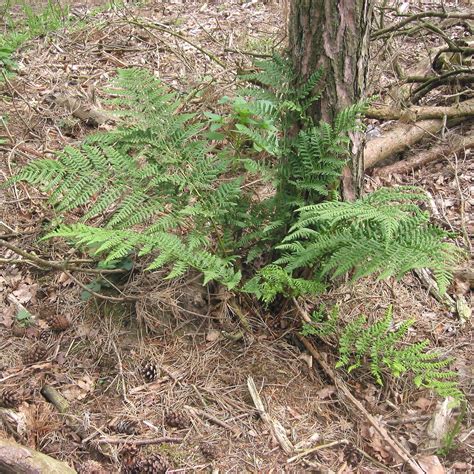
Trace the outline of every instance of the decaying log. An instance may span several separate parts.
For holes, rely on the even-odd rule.
[[[63,462],[57,460],[49,456],[27,447],[21,445],[13,441],[0,438],[0,472],[5,474],[75,474],[76,471]]]
[[[388,106],[374,107],[369,108],[366,113],[366,117],[381,120],[400,120],[406,123],[414,122],[423,120],[438,119],[442,119],[445,117],[448,119],[474,117],[474,101],[466,101],[452,106],[416,106],[405,109],[400,109]]]
[[[423,151],[408,159],[375,170],[373,175],[385,177],[394,174],[405,174],[409,173],[413,170],[421,168],[427,164],[444,158],[457,153],[461,152],[466,149],[474,147],[474,134],[466,136],[457,136],[455,137],[447,143],[443,143],[427,150]]]

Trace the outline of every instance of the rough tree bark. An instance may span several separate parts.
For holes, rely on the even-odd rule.
[[[290,54],[299,79],[304,82],[314,70],[322,67],[325,74],[325,87],[321,100],[313,109],[314,119],[331,121],[337,112],[364,97],[368,62],[368,51],[370,27],[373,11],[373,0],[292,0],[289,23]],[[354,134],[352,138],[352,174],[348,169],[343,179],[343,190],[345,199],[352,200],[361,193],[364,166],[363,157],[363,142],[361,134]]]

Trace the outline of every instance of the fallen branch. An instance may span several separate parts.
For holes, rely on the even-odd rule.
[[[292,463],[308,455],[320,450],[325,449],[342,444],[347,444],[349,443],[347,439],[343,439],[341,440],[335,441],[316,446],[312,448],[306,450],[288,459],[287,458],[287,463]]]
[[[49,456],[32,449],[19,444],[13,441],[0,438],[0,472],[4,474],[36,474],[40,473],[57,474],[74,474],[77,472],[64,462],[59,461]]]
[[[443,18],[441,19],[453,18],[469,20],[474,20],[474,13],[459,13],[437,12],[424,12],[422,13],[414,14],[409,16],[401,21],[384,28],[378,30],[371,35],[371,39],[376,39],[386,34],[399,29],[412,22],[417,21],[421,19],[428,18]]]
[[[239,429],[235,428],[227,423],[213,416],[202,410],[189,406],[185,405],[185,409],[189,410],[190,412],[202,417],[210,421],[219,426],[228,430],[233,433],[236,437],[240,437],[242,433]]]
[[[464,119],[458,118],[452,118],[447,124],[445,119],[438,119],[424,120],[411,124],[401,123],[381,137],[376,138],[370,141],[366,145],[364,155],[364,169],[366,170],[371,168],[382,161],[396,154],[404,151],[428,135],[432,136],[439,132],[446,124],[452,125]],[[463,107],[474,107],[474,98],[458,104]]]
[[[442,129],[444,124],[443,120],[439,119],[431,119],[418,122],[414,124],[408,124],[402,123],[382,136],[369,141],[366,145],[364,153],[364,169],[367,170],[373,167],[380,162],[396,154],[404,151],[419,141],[427,135],[434,135]]]
[[[134,439],[129,437],[125,438],[106,437],[100,438],[93,442],[99,444],[132,444],[137,446],[141,446],[157,444],[168,443],[178,443],[182,442],[185,438],[173,437],[166,437],[143,439]]]
[[[410,158],[375,170],[374,175],[383,177],[387,177],[394,174],[408,174],[414,170],[418,169],[432,162],[444,159],[456,153],[458,153],[468,148],[474,147],[474,134],[463,137],[464,136],[457,136],[447,143],[443,143],[427,150],[421,152]]]
[[[414,122],[423,120],[438,119],[444,119],[466,118],[474,116],[474,101],[465,101],[452,106],[416,106],[405,109],[400,109],[390,106],[372,107],[368,109],[365,115],[366,117],[381,120],[400,120],[406,123]]]
[[[73,271],[85,273],[96,274],[126,273],[129,270],[121,269],[94,269],[83,267],[79,267],[75,265],[71,264],[67,261],[63,261],[47,260],[37,256],[37,255],[27,252],[20,248],[8,242],[0,234],[0,247],[2,246],[25,258],[24,264],[29,264],[33,263],[45,269],[51,269],[65,271]],[[8,259],[3,259],[4,263],[8,263]],[[17,264],[20,262],[16,261],[13,263]]]
[[[218,58],[211,52],[203,48],[189,39],[183,35],[171,29],[165,25],[161,24],[157,22],[143,21],[136,19],[127,19],[126,22],[133,25],[143,28],[148,28],[167,33],[187,43],[208,57],[222,67],[226,69],[226,64]]]
[[[474,78],[473,70],[469,68],[462,68],[451,71],[445,73],[439,76],[436,76],[429,79],[424,83],[419,86],[412,92],[411,99],[411,103],[417,103],[426,95],[432,90],[450,81],[454,78],[455,82],[464,79],[472,83]],[[465,76],[458,77],[463,74],[465,74]]]

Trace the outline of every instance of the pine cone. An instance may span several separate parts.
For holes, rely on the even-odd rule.
[[[43,360],[47,354],[48,350],[47,346],[43,342],[39,342],[30,348],[23,356],[23,360],[25,364],[31,364]]]
[[[187,416],[183,412],[175,411],[170,411],[172,412],[168,412],[165,416],[165,423],[171,427],[177,428],[180,429],[184,429],[188,427],[189,425],[189,420]]]
[[[152,382],[158,378],[159,371],[156,365],[152,363],[146,363],[143,367],[141,371],[142,374],[146,381],[147,382]]]
[[[132,444],[126,444],[123,448],[120,453],[122,464],[122,472],[126,474],[135,474],[135,473],[139,474],[139,469],[138,471],[140,460],[139,454],[140,450],[136,445]]]
[[[51,329],[57,332],[61,332],[67,330],[71,325],[70,319],[66,315],[62,314],[52,314],[47,318],[47,322]]]
[[[134,435],[139,433],[139,426],[137,422],[136,421],[123,419],[118,421],[113,428],[115,432],[123,434]]]
[[[160,454],[156,453],[147,457],[140,462],[138,466],[140,474],[164,474],[172,467],[168,459],[164,456]]]
[[[6,389],[1,392],[0,397],[0,406],[7,408],[16,408],[20,403],[20,397],[18,393],[18,392],[11,390]]]
[[[219,450],[217,446],[209,443],[207,442],[202,442],[200,446],[201,451],[204,457],[209,460],[214,460],[218,458],[220,454]]]
[[[52,334],[52,333],[49,329],[45,329],[40,332],[38,338],[40,341],[45,343],[49,341],[49,339]]]

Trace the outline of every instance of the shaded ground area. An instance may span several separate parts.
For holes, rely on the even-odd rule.
[[[356,417],[331,383],[296,341],[294,314],[275,308],[272,312],[201,286],[195,274],[170,284],[158,273],[131,276],[123,291],[141,297],[136,304],[117,304],[96,300],[82,301],[78,283],[66,272],[47,272],[20,264],[6,265],[0,262],[0,389],[23,389],[19,420],[1,420],[0,433],[75,465],[80,472],[119,472],[125,461],[124,449],[127,439],[180,438],[179,442],[152,443],[141,448],[143,452],[164,452],[172,461],[176,472],[324,472],[397,472],[405,470],[363,417]],[[266,55],[285,40],[280,6],[234,2],[152,2],[87,15],[91,2],[73,2],[75,15],[69,28],[29,42],[18,54],[18,74],[1,85],[0,108],[8,118],[6,129],[13,145],[0,144],[0,170],[2,182],[23,164],[77,142],[96,129],[70,114],[56,99],[66,94],[89,106],[104,107],[107,87],[119,67],[145,66],[181,93],[196,88],[196,107],[212,104],[235,87],[235,70],[250,66],[252,57],[238,51]],[[426,338],[455,358],[465,393],[472,396],[472,330],[430,296],[415,277],[407,277],[401,283],[365,280],[352,287],[343,284],[311,305],[339,304],[342,321],[349,321],[363,312],[373,319],[382,315],[389,304],[393,304],[396,322],[411,316],[418,320],[410,334],[410,342]],[[414,389],[407,381],[392,381],[380,389],[366,370],[344,379],[353,394],[409,451],[422,453],[427,424],[439,401],[432,394]],[[418,184],[429,190],[442,212],[439,218],[463,236],[463,227],[469,230],[465,215],[472,211],[473,163],[469,152],[461,159],[452,155],[409,176],[391,176],[390,184]],[[43,195],[20,184],[7,191],[0,189],[0,225],[2,233],[19,232],[14,244],[56,259],[79,258],[58,242],[37,242],[44,223],[55,218]],[[269,413],[282,423],[290,440],[299,448],[324,447],[290,462],[266,424],[259,418],[248,389],[248,376],[253,379]],[[455,447],[443,461],[450,472],[472,472],[472,441],[467,414]],[[62,415],[39,392],[46,385],[59,391],[69,403],[68,415]],[[37,319],[34,327],[21,334],[12,323],[20,303]],[[39,361],[25,366],[24,356],[43,343],[48,351]],[[166,420],[169,413],[185,413],[186,426],[172,427]],[[157,379],[148,383],[140,370],[147,364],[157,365]],[[407,65],[416,61],[417,44],[403,50]],[[57,315],[67,317],[68,323],[58,331],[50,330]],[[321,353],[334,364],[334,347],[322,344]],[[380,186],[381,179],[367,177],[367,190]],[[149,19],[159,23],[161,31],[142,24]],[[92,278],[77,275],[72,275],[85,285]],[[244,308],[246,328],[236,307]],[[16,258],[8,250],[1,258]],[[167,27],[183,37],[166,33]],[[214,448],[213,456],[204,443]]]

